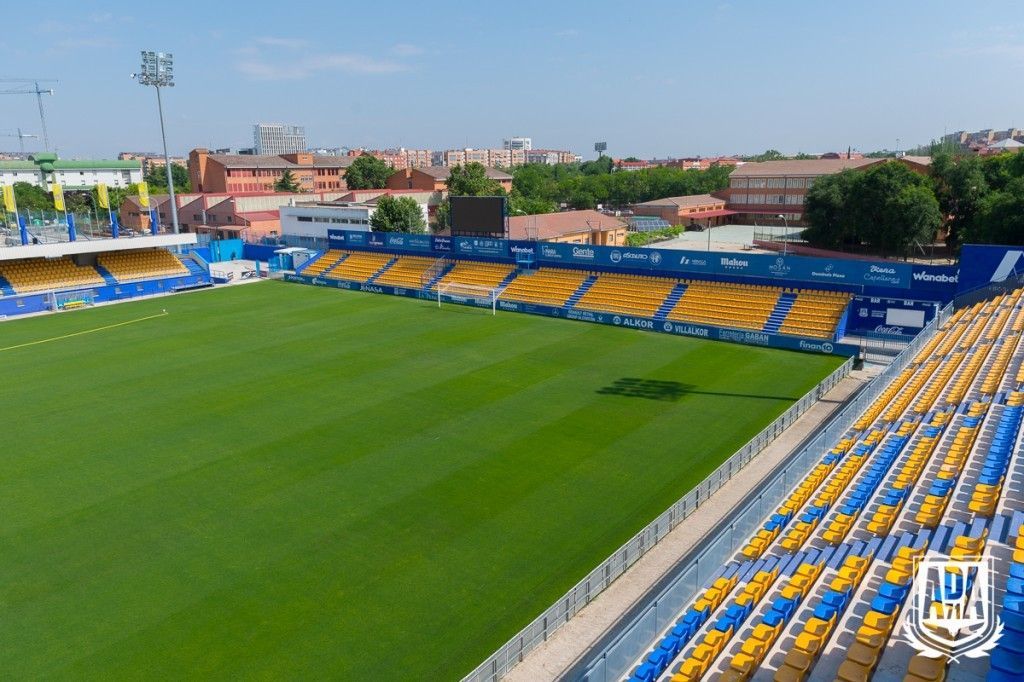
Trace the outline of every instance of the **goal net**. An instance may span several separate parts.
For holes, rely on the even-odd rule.
[[[496,314],[496,303],[500,293],[499,289],[480,285],[475,285],[453,282],[448,282],[437,287],[437,296],[438,308],[445,301],[452,303],[468,304],[491,308],[492,314]]]
[[[96,297],[96,291],[89,289],[85,290],[51,292],[50,297],[51,310],[66,310],[94,305]]]

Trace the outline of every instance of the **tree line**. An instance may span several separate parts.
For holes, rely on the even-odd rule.
[[[805,214],[810,226],[802,235],[812,245],[827,248],[846,248],[863,249],[884,255],[906,255],[933,243],[940,228],[947,228],[946,244],[954,252],[964,243],[1024,244],[1024,154],[1004,154],[996,156],[954,155],[941,151],[933,157],[928,175],[916,173],[904,164],[889,162],[863,170],[849,170],[817,179],[806,195]]]

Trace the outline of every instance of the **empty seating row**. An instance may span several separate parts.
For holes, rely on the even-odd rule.
[[[781,288],[706,281],[689,281],[685,292],[667,316],[669,319],[713,325],[761,331],[771,314],[782,292]]]
[[[452,269],[439,280],[437,286],[442,287],[446,285],[457,284],[491,289],[495,288],[514,272],[514,267],[510,265],[470,261],[458,261]]]
[[[587,271],[567,270],[552,268],[542,268],[535,271],[522,273],[506,288],[501,297],[505,299],[559,307],[566,305],[570,297],[577,292],[590,275]]]
[[[394,255],[370,252],[351,252],[339,263],[326,273],[326,278],[360,282],[364,283],[376,274],[394,258]]]
[[[97,259],[98,264],[106,270],[119,282],[123,282],[188,274],[188,270],[174,254],[165,249],[147,249],[143,250],[116,251],[100,254]]]
[[[0,261],[0,274],[18,294],[98,285],[102,285],[106,282],[96,269],[90,266],[77,266],[68,256],[55,259],[45,259],[41,258],[6,261]]]
[[[339,250],[328,250],[302,269],[302,274],[314,277],[319,276],[337,264],[342,259],[346,257],[349,253]]]
[[[401,256],[375,280],[375,283],[398,287],[419,288],[425,284],[424,275],[435,264],[435,259],[416,256]]]

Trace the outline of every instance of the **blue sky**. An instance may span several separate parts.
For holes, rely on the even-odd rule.
[[[173,154],[198,146],[249,146],[253,122],[274,121],[304,124],[312,146],[500,147],[502,136],[528,135],[538,147],[569,148],[591,158],[594,140],[608,140],[610,155],[640,157],[755,153],[771,146],[785,152],[891,148],[926,142],[948,130],[1024,126],[1024,23],[1017,2],[732,1],[602,2],[316,2],[175,2],[170,16],[160,3],[54,1],[43,4],[19,3],[5,9],[4,38],[0,48],[0,77],[57,78],[56,95],[45,100],[50,138],[63,157],[111,156],[122,150],[154,150],[160,148],[154,93],[130,81],[141,48],[174,52],[178,85],[165,96],[169,144]],[[40,132],[35,99],[23,96],[0,97],[0,132]],[[17,139],[2,138],[0,148],[17,149]]]

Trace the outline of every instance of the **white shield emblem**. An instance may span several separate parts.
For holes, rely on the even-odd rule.
[[[994,614],[995,601],[992,562],[988,556],[957,559],[935,554],[930,554],[915,560],[915,577],[904,624],[904,633],[908,642],[922,655],[934,658],[945,656],[954,662],[960,657],[974,658],[983,656],[996,645],[1002,629]]]

